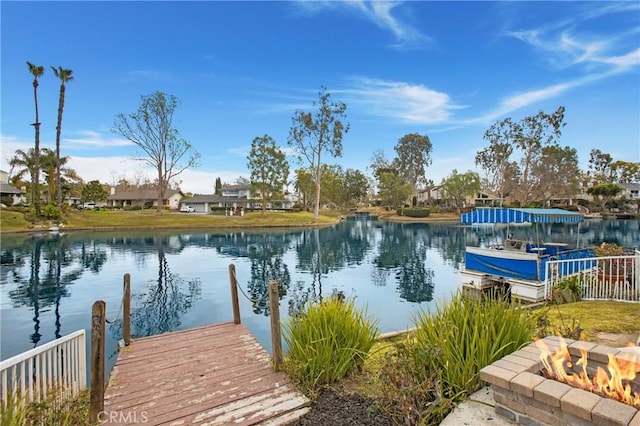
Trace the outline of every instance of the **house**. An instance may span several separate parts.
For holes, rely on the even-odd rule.
[[[222,188],[221,194],[223,197],[236,198],[243,198],[248,199],[251,195],[251,185],[231,185]]]
[[[251,189],[250,185],[235,185],[226,187],[221,190],[222,194],[202,194],[196,195],[191,198],[181,200],[181,205],[192,207],[196,213],[208,213],[214,210],[230,210],[234,212],[242,210],[259,210],[263,207],[258,195],[251,198]],[[272,200],[267,203],[267,210],[290,210],[297,201],[297,198],[291,194],[286,193],[283,199],[277,200]]]
[[[122,208],[136,206],[140,206],[144,208],[148,208],[157,207],[158,199],[158,189],[137,189],[129,191],[120,191],[116,192],[115,188],[111,188],[111,193],[107,198],[107,207],[117,207]],[[183,198],[182,192],[174,189],[167,189],[163,201],[163,207],[168,209],[175,210],[179,208],[181,199]]]
[[[619,194],[618,198],[630,200],[640,200],[640,183],[619,183],[621,184],[616,184],[624,190]]]
[[[505,199],[494,194],[484,191],[480,191],[475,197],[471,204],[480,205],[494,206],[494,207],[498,206],[502,206],[505,201]]]
[[[414,195],[417,205],[429,205],[438,204],[442,198],[442,192],[440,186],[432,186],[422,189],[418,190]]]
[[[247,209],[247,197],[229,196],[214,194],[199,194],[201,195],[196,195],[191,198],[181,200],[181,205],[193,207],[195,213],[208,213],[215,209],[230,209],[232,210]]]
[[[8,183],[8,176],[7,172],[0,170],[0,197],[9,197],[12,201],[11,205],[19,204],[24,202],[23,196],[21,191]]]

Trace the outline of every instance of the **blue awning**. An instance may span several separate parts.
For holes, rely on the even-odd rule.
[[[547,209],[539,208],[476,208],[470,212],[460,215],[461,223],[469,224],[488,223],[523,223],[527,222],[532,223],[578,223],[583,221],[583,217],[581,214],[560,209],[551,208]]]

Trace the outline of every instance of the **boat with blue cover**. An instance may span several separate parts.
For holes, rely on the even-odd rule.
[[[573,246],[564,242],[521,240],[509,238],[487,247],[479,247],[467,246],[465,250],[465,265],[461,272],[464,284],[481,290],[498,286],[507,287],[511,295],[527,301],[539,301],[544,299],[544,283],[546,279],[547,263],[552,260],[579,259],[593,258],[594,254],[593,248],[579,248],[579,241]],[[468,225],[489,224],[518,225],[529,223],[536,226],[542,223],[551,223],[580,224],[583,220],[582,214],[555,208],[477,208],[460,216],[461,223]],[[587,262],[581,267],[587,269],[594,266]]]

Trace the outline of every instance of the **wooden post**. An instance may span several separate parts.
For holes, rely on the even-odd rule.
[[[269,301],[270,307],[271,329],[273,360],[273,367],[276,372],[281,369],[283,357],[282,350],[281,329],[279,307],[279,298],[278,283],[272,280],[269,284]]]
[[[130,286],[130,274],[127,272],[124,276],[123,285],[123,338],[125,346],[129,346],[131,337],[131,328],[130,305],[130,299],[131,295]]]
[[[105,335],[106,305],[104,301],[99,300],[94,303],[92,309],[91,348],[91,367],[90,400],[89,414],[92,424],[96,423],[100,414],[104,409],[104,396],[105,348]]]
[[[241,322],[239,305],[237,283],[236,277],[235,266],[234,264],[229,264],[229,274],[231,291],[233,312],[234,322],[236,324],[240,324]]]

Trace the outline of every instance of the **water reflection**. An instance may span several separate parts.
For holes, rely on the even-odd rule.
[[[270,312],[269,303],[269,283],[275,280],[278,284],[278,293],[281,300],[286,295],[291,283],[291,278],[287,264],[283,260],[284,253],[288,240],[285,235],[270,235],[264,234],[257,237],[259,241],[252,244],[249,248],[247,254],[251,262],[250,273],[250,279],[248,283],[248,294],[251,299],[254,313],[269,316]]]
[[[219,320],[229,320],[228,264],[235,263],[239,282],[251,301],[243,315],[269,316],[268,286],[271,279],[280,283],[279,294],[288,309],[284,315],[293,315],[310,301],[318,301],[335,292],[356,295],[358,303],[370,305],[382,319],[382,327],[395,329],[410,325],[410,313],[448,294],[458,286],[456,272],[462,266],[465,245],[483,245],[505,236],[506,229],[463,227],[456,223],[402,224],[365,220],[347,220],[332,227],[316,229],[253,231],[190,232],[180,231],[76,233],[36,236],[3,236],[0,252],[0,295],[3,359],[80,328],[88,329],[91,304],[100,299],[107,301],[108,318],[116,317],[121,303],[121,286],[123,273],[132,274],[132,332],[138,336],[157,334],[186,326],[203,325]],[[586,245],[607,241],[626,246],[640,246],[640,220],[614,221],[586,221],[579,226],[546,225],[539,227],[520,227],[509,229],[515,238],[540,238]],[[117,321],[109,327],[114,339],[121,337],[121,323]]]

